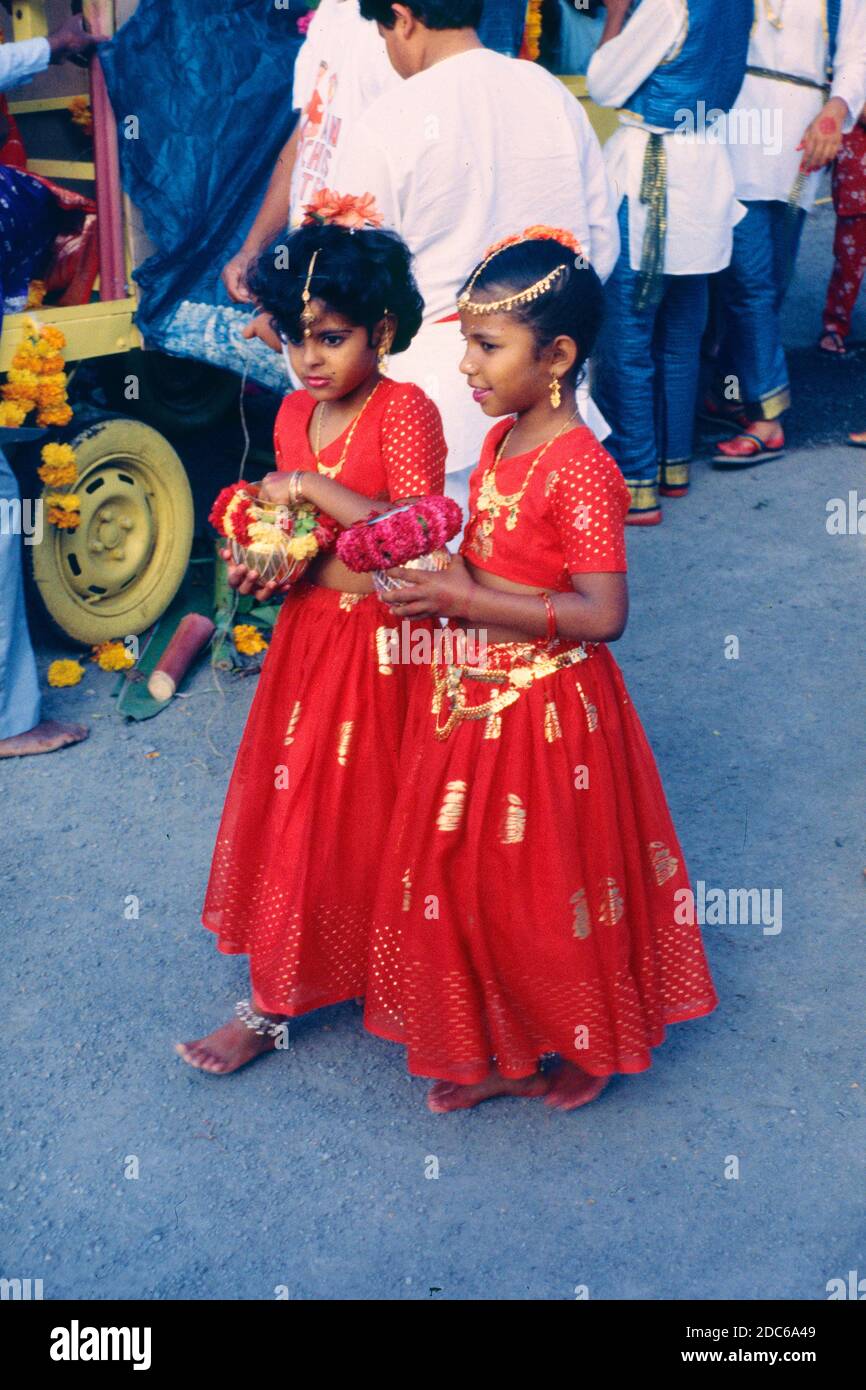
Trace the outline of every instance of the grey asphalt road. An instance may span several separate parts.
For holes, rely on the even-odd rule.
[[[220,957],[197,919],[230,763],[253,693],[254,680],[222,681],[202,668],[185,698],[151,723],[125,726],[114,713],[112,678],[91,667],[79,688],[48,693],[47,714],[91,722],[91,740],[72,751],[3,766],[3,1020],[6,1039],[2,1156],[3,1276],[42,1279],[45,1298],[272,1299],[283,1289],[291,1299],[573,1299],[582,1287],[595,1299],[825,1299],[828,1280],[866,1274],[862,1200],[864,1139],[863,1002],[863,536],[827,533],[827,502],[866,494],[866,455],[841,444],[846,429],[866,426],[866,357],[828,364],[813,353],[833,221],[825,209],[811,224],[786,318],[797,396],[787,459],[750,472],[724,476],[699,463],[692,496],[667,506],[663,528],[630,536],[633,619],[616,653],[656,751],[694,882],[782,892],[782,931],[770,935],[759,925],[706,925],[705,938],[722,1005],[711,1018],[674,1027],[648,1074],[616,1080],[598,1102],[572,1115],[550,1114],[539,1102],[499,1101],[451,1118],[426,1112],[423,1082],[406,1077],[400,1049],[364,1035],[356,1004],[329,1010],[293,1026],[290,1048],[230,1078],[209,1078],[182,1065],[171,1045],[220,1023],[245,991],[244,961]],[[138,921],[123,915],[131,894],[141,899]],[[40,667],[62,653],[43,640]],[[739,639],[739,659],[724,657],[729,637]]]

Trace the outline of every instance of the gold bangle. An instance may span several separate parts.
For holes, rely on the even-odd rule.
[[[290,502],[292,506],[297,507],[301,499],[301,488],[303,476],[303,470],[297,469],[292,472],[289,481],[289,490]]]

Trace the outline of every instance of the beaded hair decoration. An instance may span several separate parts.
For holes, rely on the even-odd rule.
[[[527,228],[523,233],[506,238],[491,247],[473,274],[463,294],[458,298],[457,306],[460,311],[480,315],[511,310],[519,304],[531,302],[550,290],[555,281],[569,268],[567,262],[560,265],[529,287],[499,300],[479,302],[472,300],[472,293],[479,278],[494,259],[508,247],[535,240],[551,240],[571,249],[578,258],[583,258],[582,248],[576,238],[566,230],[541,226]]]
[[[351,232],[366,228],[378,229],[383,226],[384,218],[375,205],[373,194],[355,195],[341,195],[333,190],[324,188],[317,191],[312,200],[304,206],[303,226],[339,226]],[[311,283],[319,253],[318,248],[313,254],[310,261],[302,297],[303,307],[300,318],[305,337],[310,337],[317,316],[311,306]]]

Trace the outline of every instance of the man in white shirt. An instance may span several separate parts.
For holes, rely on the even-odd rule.
[[[783,452],[785,441],[781,418],[792,404],[779,313],[793,271],[806,214],[813,208],[822,168],[832,162],[866,101],[866,0],[766,0],[757,9],[749,47],[747,75],[729,119],[729,147],[738,195],[748,213],[735,230],[733,256],[722,283],[726,331],[721,349],[719,378],[739,388],[733,409],[720,398],[707,403],[717,418],[726,415],[744,431],[717,446],[715,467],[740,468],[761,464]],[[773,146],[753,138],[771,114],[779,129]]]
[[[361,0],[361,13],[380,27],[393,65],[405,81],[370,107],[357,123],[340,154],[335,185],[341,193],[372,193],[387,225],[401,235],[413,253],[415,274],[426,306],[423,327],[409,350],[391,361],[390,376],[419,384],[440,406],[448,449],[448,492],[465,507],[469,474],[477,463],[489,423],[474,402],[458,367],[463,351],[455,303],[460,288],[490,243],[537,223],[562,227],[575,234],[602,280],[609,274],[620,249],[611,197],[599,144],[580,105],[559,82],[537,65],[508,58],[484,48],[476,32],[482,0],[414,0],[410,3]],[[585,405],[589,424],[603,433],[597,413]]]
[[[83,740],[89,731],[83,726],[42,720],[38,676],[26,618],[21,567],[21,537],[15,521],[22,516],[18,482],[1,447],[4,438],[14,441],[15,430],[0,429],[0,758],[30,755],[53,751]],[[10,310],[23,308],[28,271],[50,244],[54,226],[45,211],[53,196],[24,171],[3,166],[0,170],[0,299]],[[0,93],[18,86],[64,58],[91,53],[98,40],[86,32],[80,15],[69,19],[49,36],[0,45]]]
[[[708,276],[729,265],[735,223],[744,213],[737,201],[728,152],[722,140],[724,118],[742,84],[754,0],[652,0],[608,0],[606,26],[587,73],[590,96],[601,106],[620,107],[620,128],[605,145],[606,168],[616,188],[623,248],[606,290],[605,317],[598,350],[597,399],[614,427],[607,446],[619,464],[633,497],[628,524],[653,525],[662,521],[659,495],[682,496],[687,492],[699,371],[699,347],[708,313]]]

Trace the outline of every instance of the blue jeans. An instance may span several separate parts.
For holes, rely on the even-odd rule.
[[[781,334],[781,307],[793,274],[806,214],[801,208],[792,217],[785,202],[777,201],[746,202],[747,214],[735,228],[732,263],[722,274],[722,291],[725,307],[725,332],[719,361],[723,377],[736,376],[740,397],[752,418],[776,419],[791,406],[788,372]]]
[[[10,738],[34,727],[40,720],[40,698],[35,658],[30,640],[24,603],[20,527],[15,524],[20,514],[20,496],[17,481],[4,454],[0,449],[0,739]]]
[[[593,382],[594,398],[613,429],[605,444],[628,481],[656,483],[660,462],[685,462],[692,454],[695,407],[699,380],[701,339],[708,316],[708,276],[665,276],[661,303],[640,311],[635,306],[638,272],[631,269],[629,255],[628,200],[624,198],[618,211],[623,250],[605,289],[605,316],[598,348],[598,368]]]

